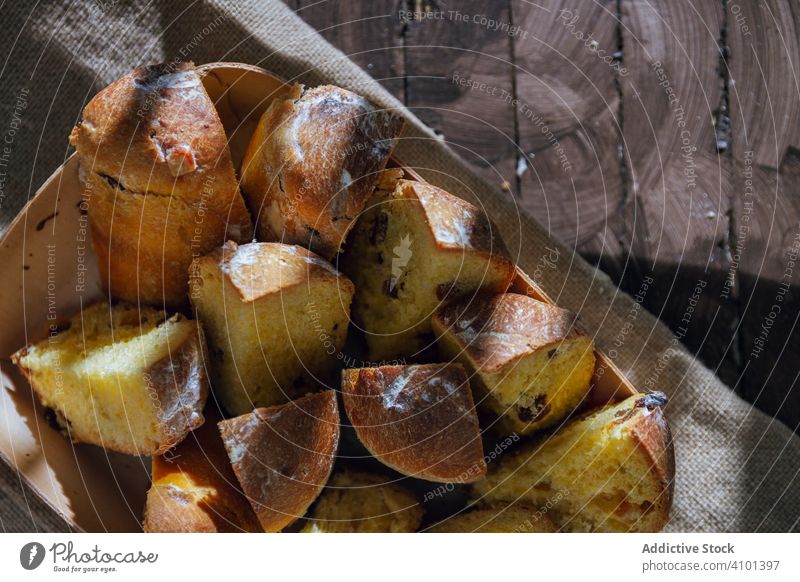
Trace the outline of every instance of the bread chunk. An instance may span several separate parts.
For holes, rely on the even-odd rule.
[[[334,462],[340,434],[339,417],[335,391],[331,390],[306,396],[283,405],[257,409],[250,413],[220,422],[218,426],[234,471],[265,532],[278,532],[303,516],[309,506],[318,496],[328,480]]]
[[[475,494],[483,503],[522,502],[538,507],[550,506],[548,513],[562,532],[656,532],[661,530],[668,520],[672,501],[675,464],[670,430],[661,408],[667,398],[659,392],[632,396],[616,404],[609,405],[572,422],[549,437],[527,444],[502,458],[498,466],[482,481],[475,485]]]
[[[193,263],[190,298],[196,315],[206,327],[212,364],[212,388],[228,412],[235,415],[250,411],[254,407],[281,404],[306,392],[311,385],[335,381],[339,353],[346,337],[353,284],[326,262],[305,248],[277,243],[252,243],[240,246],[231,242]]]
[[[258,239],[305,246],[329,260],[339,251],[347,234],[375,189],[379,174],[386,164],[403,125],[403,119],[385,110],[377,109],[361,96],[338,87],[328,85],[306,90],[296,84],[287,96],[273,101],[262,117],[248,147],[242,166],[242,188],[256,220]]]
[[[214,106],[191,63],[170,63],[137,68],[98,93],[84,109],[83,118],[72,131],[70,141],[77,151],[94,248],[103,281],[114,298],[171,308],[187,304],[188,268],[194,256],[203,255],[230,239],[239,242],[251,240],[253,233],[251,219],[239,191],[224,130]]]
[[[499,505],[484,509],[471,509],[449,517],[428,530],[429,533],[555,533],[557,529],[551,519],[543,512],[520,505],[497,504]]]
[[[435,482],[467,483],[481,478],[486,472],[479,426],[466,373],[461,365],[430,364],[407,366],[385,366],[377,368],[347,369],[342,374],[342,393],[345,410],[360,441],[381,462],[403,474]]]
[[[206,422],[188,435],[181,443],[165,455],[152,457],[152,484],[147,494],[143,527],[145,532],[209,533],[214,532],[261,532],[261,527],[251,506],[239,487],[217,427],[218,415],[207,406],[205,413]]]
[[[515,268],[496,229],[482,211],[467,202],[431,185],[400,179],[393,191],[379,191],[356,225],[341,259],[341,268],[356,284],[353,312],[354,322],[365,331],[370,359],[376,361],[404,356],[413,356],[432,342],[430,322],[433,312],[444,303],[471,296],[480,290],[489,293],[502,293],[507,290],[515,273]]]
[[[354,471],[341,471],[333,475],[326,488],[312,508],[302,531],[306,533],[409,533],[417,531],[422,522],[423,510],[415,494],[401,484],[393,482],[386,476]]]
[[[519,294],[508,293],[499,295],[466,300],[440,309],[433,317],[432,326],[443,354],[463,364],[470,376],[476,402],[493,415],[502,419],[501,428],[506,433],[526,434],[555,424],[573,411],[588,393],[595,366],[595,358],[591,338],[575,326],[577,316],[571,312]]]
[[[17,352],[11,357],[28,380],[44,406],[50,409],[55,420],[72,441],[94,444],[111,450],[134,455],[158,455],[179,443],[187,433],[205,422],[202,412],[208,393],[208,382],[205,372],[205,340],[200,326],[178,314],[168,318],[163,311],[145,307],[140,309],[128,304],[96,303],[73,317],[69,328]]]

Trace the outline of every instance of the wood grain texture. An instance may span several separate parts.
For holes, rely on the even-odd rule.
[[[609,223],[614,221],[623,203],[623,189],[619,150],[619,95],[616,78],[622,66],[619,59],[615,0],[583,4],[578,8],[569,0],[550,0],[542,3],[512,2],[513,19],[527,34],[514,39],[516,86],[519,103],[517,110],[520,144],[531,170],[521,175],[521,206],[529,211],[558,238],[577,247],[578,252],[618,255],[619,249]]]
[[[286,3],[293,7],[299,16],[318,31],[321,35],[377,80],[393,95],[402,100],[404,91],[404,55],[402,33],[403,25],[398,16],[399,2],[395,0],[371,0],[367,3],[363,2],[351,2],[308,0],[291,0]]]
[[[491,184],[499,189],[505,181],[507,189],[514,185],[517,152],[514,109],[510,102],[513,97],[513,77],[511,59],[511,37],[501,29],[493,30],[482,22],[482,18],[502,24],[510,23],[508,2],[487,3],[477,0],[457,2],[406,2],[406,9],[437,15],[408,19],[405,33],[407,86],[406,105],[432,128]]]

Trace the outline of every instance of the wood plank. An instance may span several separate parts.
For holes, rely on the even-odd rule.
[[[731,117],[733,121],[733,153],[740,162],[747,151],[752,151],[754,164],[770,168],[779,168],[789,145],[800,146],[800,65],[798,58],[800,43],[797,34],[797,19],[800,13],[797,3],[790,0],[761,0],[756,3],[749,2],[727,3],[727,16],[729,23],[728,41],[732,55],[729,66],[730,73]]]
[[[297,15],[317,30],[322,36],[383,85],[389,92],[402,101],[404,97],[403,23],[398,15],[398,2],[394,0],[372,0],[366,3],[337,0],[320,2],[319,0],[293,0],[296,4]]]
[[[407,104],[416,115],[442,135],[444,140],[452,147],[481,175],[491,184],[499,188],[505,181],[513,190],[517,158],[515,110],[510,101],[514,96],[511,59],[511,36],[501,27],[510,27],[510,14],[507,2],[486,2],[467,0],[457,3],[428,1],[408,3],[410,7],[426,14],[408,20],[405,35],[406,50]],[[490,23],[498,23],[495,31]]]
[[[715,118],[724,91],[719,69],[720,51],[718,43],[724,23],[722,4],[717,0],[622,0],[624,62],[631,74],[620,79],[624,106],[624,144],[628,172],[625,244],[633,262],[621,285],[628,290],[636,290],[645,276],[653,276],[654,282],[643,303],[650,311],[663,319],[678,336],[727,382],[734,383],[738,372],[737,354],[732,350],[738,306],[723,295],[730,265],[729,238],[731,202],[729,198],[730,161],[718,155]]]
[[[619,152],[619,93],[616,86],[616,75],[626,72],[619,59],[615,0],[587,3],[576,8],[575,3],[564,0],[547,0],[536,4],[520,1],[512,2],[513,19],[527,34],[514,39],[520,144],[523,152],[529,156],[530,171],[523,174],[521,185],[521,206],[531,212],[555,236],[597,262],[619,257],[619,247],[611,223],[618,221],[623,201],[623,187]]]

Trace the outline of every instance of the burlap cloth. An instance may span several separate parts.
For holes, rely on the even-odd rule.
[[[510,195],[496,192],[472,174],[465,164],[414,116],[363,71],[325,41],[278,0],[234,2],[140,2],[88,1],[74,4],[63,0],[44,5],[18,1],[0,8],[3,26],[0,79],[0,133],[13,136],[6,152],[0,204],[0,227],[5,227],[42,182],[69,154],[66,137],[86,101],[99,89],[140,63],[189,59],[198,63],[227,60],[258,64],[286,78],[311,84],[336,83],[364,94],[377,103],[402,110],[409,122],[397,154],[406,164],[417,167],[429,180],[484,205],[499,227],[523,269],[532,274],[561,305],[580,312],[584,326],[594,334],[599,347],[609,350],[615,342],[615,361],[638,387],[663,389],[671,398],[667,411],[674,433],[677,462],[676,497],[670,531],[796,531],[800,514],[800,439],[784,426],[745,403],[683,349],[667,329],[616,288],[610,280],[550,237],[540,225],[518,211]],[[0,467],[0,527],[6,531],[62,530],[67,527],[29,491],[24,489],[15,473]],[[541,268],[540,260],[547,247],[558,250],[557,268]],[[625,322],[633,322],[633,329],[624,333]]]

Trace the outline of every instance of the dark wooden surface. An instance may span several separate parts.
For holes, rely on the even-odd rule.
[[[794,266],[800,237],[800,4],[795,0],[498,0],[369,0],[286,0],[299,15],[380,82],[442,136],[491,184],[508,190],[553,233],[607,273],[623,289],[635,295],[653,277],[643,301],[703,361],[741,395],[796,430],[800,421],[800,336],[797,332],[800,262]],[[471,90],[452,81],[454,74],[495,90]],[[486,21],[502,23],[495,31]]]

